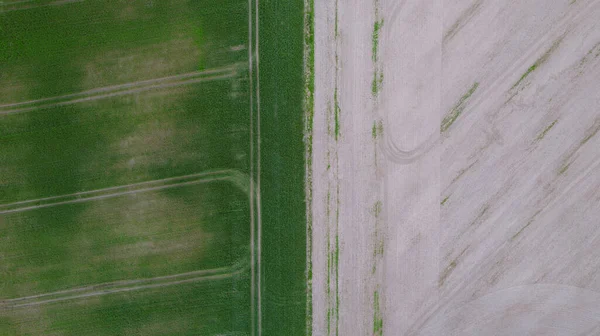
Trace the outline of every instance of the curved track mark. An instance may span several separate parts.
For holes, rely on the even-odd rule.
[[[404,150],[394,143],[390,136],[386,134],[384,136],[384,141],[380,145],[382,151],[386,157],[393,162],[400,164],[409,164],[415,161],[427,153],[438,144],[440,137],[438,133],[435,133],[430,135],[428,139],[423,142],[415,148],[411,150]]]

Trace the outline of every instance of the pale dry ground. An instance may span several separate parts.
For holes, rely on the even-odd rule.
[[[600,0],[449,1],[445,0],[315,1],[315,113],[313,129],[313,284],[313,335],[600,335],[600,90]]]

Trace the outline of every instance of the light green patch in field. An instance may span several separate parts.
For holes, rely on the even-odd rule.
[[[378,336],[382,336],[383,334],[383,316],[381,310],[380,295],[378,290],[375,290],[373,296],[373,308],[374,312],[373,321],[373,335]]]
[[[551,54],[557,49],[560,44],[562,40],[562,36],[561,38],[554,42],[552,46],[537,60],[536,60],[519,79],[511,88],[511,90],[518,86],[518,85],[534,71],[548,60]]]
[[[380,34],[384,21],[380,16],[379,1],[376,0],[374,3],[375,11],[375,22],[373,23],[372,42],[372,60],[374,67],[373,78],[371,84],[371,92],[373,96],[377,96],[377,95],[380,90],[383,83],[383,73],[382,66],[379,62],[379,50]]]
[[[380,31],[383,25],[384,21],[383,19],[379,19],[379,11],[377,7],[376,10],[376,20],[373,25],[372,40],[372,59],[373,63],[374,63],[378,62],[379,56],[378,54],[379,50],[379,45]]]
[[[535,70],[539,65],[537,61],[536,63],[535,63],[527,69],[527,70],[521,77],[513,86],[512,88],[516,87],[519,83],[527,77],[531,72],[535,71]]]
[[[376,121],[373,122],[372,131],[372,138],[375,139],[377,138],[377,128]]]
[[[376,140],[382,137],[384,129],[383,122],[382,120],[376,120],[373,122],[372,131],[372,137],[375,141]]]
[[[445,132],[456,120],[462,113],[466,106],[465,105],[467,101],[473,94],[477,89],[480,83],[475,82],[471,88],[463,95],[457,103],[443,119],[441,125],[441,129],[440,127],[441,132]]]
[[[551,124],[546,127],[536,138],[537,141],[542,140],[545,136],[552,128],[556,124],[558,120],[554,120]]]
[[[380,90],[383,83],[383,72],[380,64],[378,64],[379,35],[379,32],[383,24],[383,19],[374,22],[373,38],[372,57],[375,68],[371,85],[372,96],[376,96]]]

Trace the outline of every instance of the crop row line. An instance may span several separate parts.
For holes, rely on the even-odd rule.
[[[231,78],[235,76],[237,72],[235,66],[229,66],[227,67],[187,73],[178,75],[146,80],[129,83],[110,86],[59,96],[39,99],[22,102],[0,105],[0,116],[68,105],[108,98],[138,93],[151,90],[168,88],[202,82]]]

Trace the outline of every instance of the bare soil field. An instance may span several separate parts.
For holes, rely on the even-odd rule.
[[[341,1],[315,1],[315,93],[312,159],[312,334],[318,335],[597,335],[600,322],[600,273],[599,268],[600,164],[600,46],[600,2],[594,0],[560,1],[423,1],[403,0]]]

